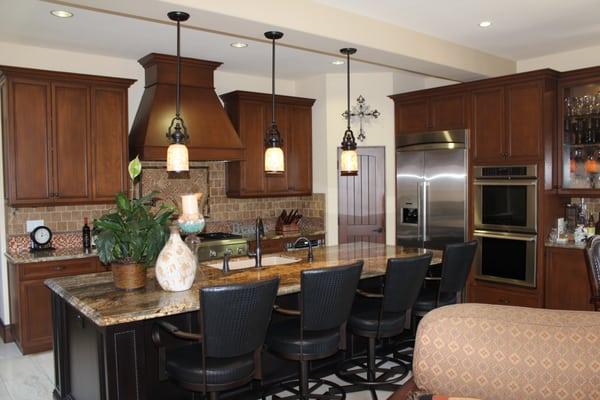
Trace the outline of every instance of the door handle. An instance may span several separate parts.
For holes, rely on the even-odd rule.
[[[381,227],[378,228],[373,230],[372,232],[382,233],[383,232],[383,228]]]

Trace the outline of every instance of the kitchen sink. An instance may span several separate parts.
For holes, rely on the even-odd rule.
[[[284,265],[294,263],[301,261],[300,258],[276,255],[268,255],[262,257],[262,266]],[[242,258],[238,259],[233,259],[229,261],[229,267],[230,271],[256,267],[254,258]],[[222,259],[221,261],[203,264],[213,268],[222,269],[223,265]]]

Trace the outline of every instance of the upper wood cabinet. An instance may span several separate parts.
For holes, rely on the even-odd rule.
[[[472,137],[473,158],[478,162],[493,162],[499,159],[503,161],[506,157],[505,117],[504,119],[505,111],[504,90],[501,86],[500,88],[489,88],[473,91],[472,96],[472,128],[473,132]]]
[[[315,100],[288,96],[276,96],[276,119],[283,141],[282,147],[285,157],[285,173],[278,175],[268,175],[264,171],[265,134],[271,123],[272,115],[271,94],[236,91],[221,96],[225,104],[225,108],[245,147],[243,161],[228,162],[226,168],[226,191],[228,197],[256,197],[312,195],[312,106]]]
[[[396,95],[391,97],[395,102],[395,110],[396,134],[400,134],[443,130],[467,128],[466,107],[466,93],[453,93],[449,92],[448,94],[438,94],[436,95],[426,94],[422,96],[404,95]]]
[[[2,125],[5,179],[5,192],[9,202],[12,206],[96,203],[112,201],[116,192],[127,190],[127,89],[135,81],[131,80],[0,66],[0,88],[2,96]]]

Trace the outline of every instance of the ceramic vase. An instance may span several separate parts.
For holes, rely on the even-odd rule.
[[[196,259],[193,253],[183,241],[180,236],[178,228],[174,225],[171,229],[170,237],[158,256],[155,267],[155,275],[158,282],[162,289],[166,291],[184,291],[190,289],[193,284],[197,268],[197,264]]]

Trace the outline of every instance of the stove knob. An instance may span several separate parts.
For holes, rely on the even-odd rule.
[[[216,257],[217,255],[216,251],[214,250],[209,250],[209,257]]]
[[[237,248],[237,253],[241,255],[242,254],[244,253],[244,248],[240,247]]]

